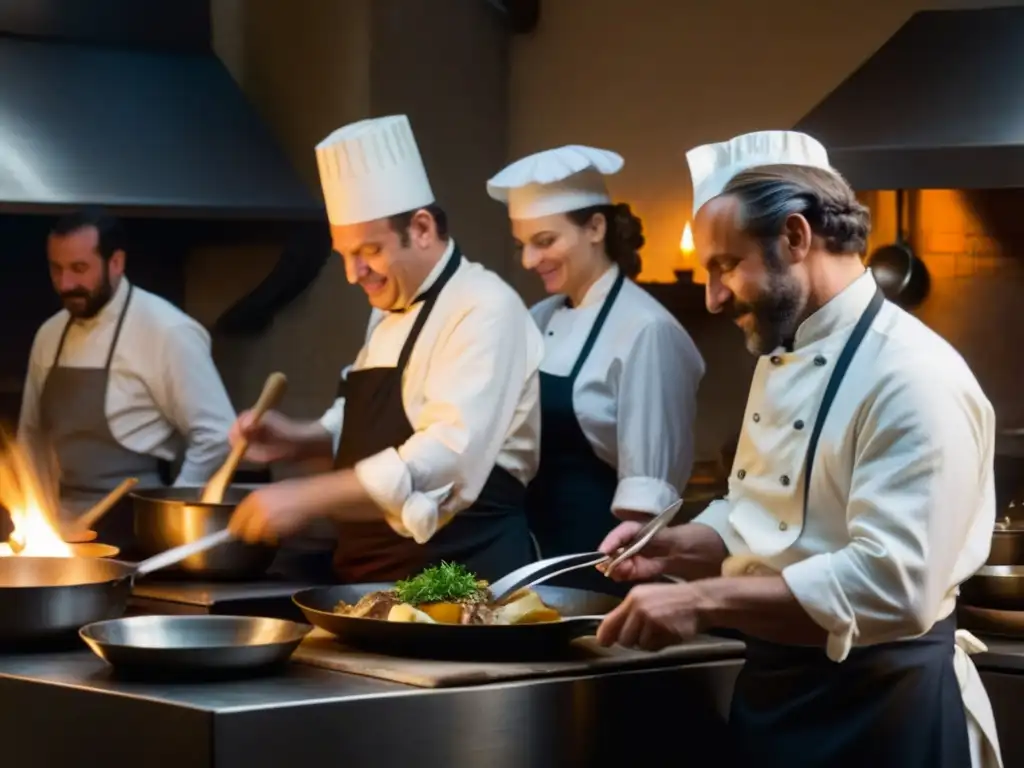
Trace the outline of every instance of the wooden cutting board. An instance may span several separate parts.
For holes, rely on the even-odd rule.
[[[737,658],[743,656],[744,646],[742,642],[701,635],[689,643],[654,653],[618,648],[602,648],[592,636],[574,641],[572,657],[563,660],[535,662],[498,662],[440,661],[395,657],[359,651],[340,645],[331,634],[316,628],[306,638],[291,658],[295,662],[339,672],[351,673],[426,688],[481,685],[495,682],[567,675],[580,675],[620,669],[673,666],[725,658]]]

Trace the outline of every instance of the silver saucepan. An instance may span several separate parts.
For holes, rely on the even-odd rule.
[[[201,487],[172,487],[144,490],[133,494],[135,539],[142,555],[147,557],[165,550],[195,541],[212,532],[225,529],[238,503],[259,486],[232,485],[227,488],[221,503],[203,503],[199,501],[203,491]],[[175,570],[193,577],[217,580],[241,580],[261,577],[271,565],[277,552],[277,547],[265,545],[251,545],[237,540],[216,549],[195,555],[178,564]]]

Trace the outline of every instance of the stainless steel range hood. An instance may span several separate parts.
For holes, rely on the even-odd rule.
[[[819,139],[827,146],[833,163],[857,189],[942,188],[1024,188],[1024,7],[973,10],[930,11],[917,13],[871,57],[795,126]]]
[[[0,161],[0,210],[36,212],[95,203],[144,215],[242,219],[322,219],[322,203],[313,196],[219,59],[211,52],[162,51],[5,36],[0,41]]]

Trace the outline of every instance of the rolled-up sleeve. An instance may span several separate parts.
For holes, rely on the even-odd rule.
[[[393,515],[398,515],[412,492],[429,494],[456,487],[461,498],[474,500],[492,470],[505,439],[532,366],[536,367],[542,342],[536,328],[516,295],[512,294],[472,305],[455,322],[436,347],[423,386],[424,404],[412,421],[414,434],[399,447],[387,449],[358,463],[354,469],[361,483],[377,504]],[[531,344],[538,352],[531,355]]]
[[[693,342],[682,328],[671,322],[659,321],[647,325],[637,337],[623,367],[617,405],[617,445],[619,481],[612,504],[612,512],[631,511],[656,514],[677,500],[690,475],[694,454],[694,431],[697,391],[704,372],[704,363]]]
[[[860,414],[847,516],[851,544],[836,552],[816,555],[784,568],[782,575],[791,591],[813,620],[828,632],[827,653],[832,660],[842,661],[853,646],[874,644],[922,634],[930,628],[955,581],[954,571],[978,511],[981,484],[988,482],[984,461],[990,460],[995,420],[988,402],[952,381],[944,381],[942,372],[922,370],[909,379],[904,375],[883,377],[871,402]]]

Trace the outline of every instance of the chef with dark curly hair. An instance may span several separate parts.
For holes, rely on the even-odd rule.
[[[658,301],[634,282],[641,269],[639,251],[644,242],[641,222],[626,203],[613,204],[604,178],[623,168],[623,158],[609,150],[573,145],[536,153],[512,163],[487,182],[488,194],[507,205],[513,236],[524,267],[538,274],[550,296],[530,310],[544,335],[545,351],[541,367],[541,454],[539,471],[529,488],[527,507],[531,528],[543,557],[593,551],[620,520],[645,520],[679,499],[692,469],[696,392],[704,371],[703,359],[685,329]],[[619,586],[596,573],[575,574],[562,583],[615,592]]]

